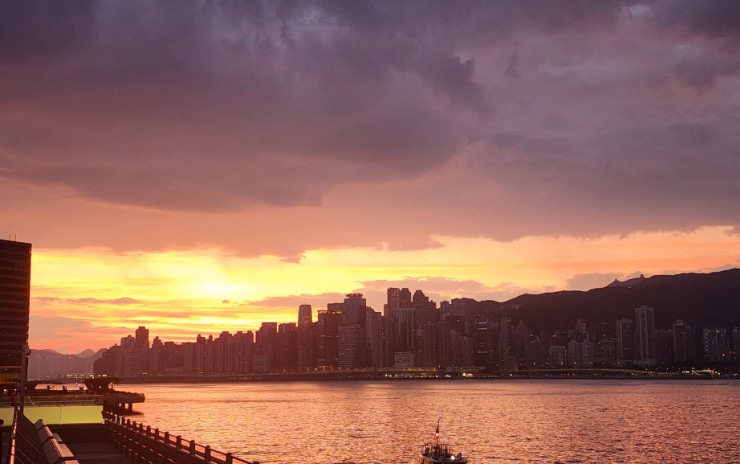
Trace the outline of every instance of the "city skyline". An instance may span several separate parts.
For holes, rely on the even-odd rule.
[[[435,302],[420,289],[387,288],[382,312],[370,307],[362,293],[347,293],[342,301],[328,302],[320,308],[304,303],[295,308],[294,319],[287,321],[261,321],[257,329],[241,327],[233,334],[228,330],[197,334],[197,344],[215,342],[223,347],[235,343],[243,345],[238,356],[251,356],[253,348],[269,339],[270,346],[261,348],[274,355],[282,351],[271,345],[275,341],[292,346],[293,361],[280,364],[280,369],[371,367],[430,367],[436,366],[448,367],[452,355],[434,360],[441,350],[451,349],[459,343],[466,356],[457,358],[451,366],[484,368],[488,370],[527,369],[527,362],[551,369],[552,350],[562,349],[562,355],[570,367],[617,367],[627,362],[639,367],[677,367],[688,361],[700,366],[719,361],[736,363],[739,343],[737,314],[734,306],[739,268],[711,274],[684,274],[672,276],[639,277],[625,282],[614,281],[609,286],[587,292],[559,292],[537,295],[523,295],[508,302],[478,301],[466,297]],[[127,348],[148,346],[149,330],[140,325],[135,338],[129,334],[114,345],[116,356],[125,358]],[[317,360],[330,339],[334,339],[334,363]],[[500,343],[511,344],[508,349],[518,361],[517,367],[506,363]],[[164,340],[156,335],[159,348],[177,343],[193,346],[192,340]],[[243,372],[251,372],[251,362],[242,361],[233,365],[242,365]],[[654,309],[645,301],[651,301],[660,308],[657,325]],[[695,299],[710,292],[709,300],[699,302]],[[632,313],[629,309],[635,302],[642,302]],[[314,357],[313,363],[306,363],[306,357]],[[480,352],[492,353],[481,358]],[[540,307],[534,314],[531,306]]]
[[[301,305],[293,322],[262,322],[259,329],[232,333],[223,330],[216,336],[199,334],[195,340],[177,343],[155,336],[151,343],[148,328],[142,326],[109,348],[95,361],[94,374],[120,378],[281,373],[301,373],[355,369],[382,369],[386,370],[423,369],[458,375],[466,370],[495,375],[505,373],[565,369],[662,369],[676,373],[701,368],[737,369],[740,329],[735,318],[729,325],[680,319],[672,320],[666,328],[656,325],[655,308],[645,305],[634,308],[634,318],[617,318],[608,312],[592,314],[577,314],[574,320],[549,317],[549,323],[520,318],[505,305],[468,299],[444,300],[439,306],[420,290],[388,288],[384,315],[368,307],[361,293],[346,294],[343,302],[327,303],[326,308],[318,310],[316,321],[311,321],[311,305]],[[618,285],[625,290],[646,284],[642,281]],[[622,306],[617,317],[628,314]],[[703,325],[691,327],[696,321]]]
[[[657,2],[471,2],[463,4],[419,2],[180,2],[176,9],[150,2],[36,2],[9,0],[0,7],[0,181],[0,236],[33,244],[29,342],[32,346],[70,352],[109,345],[128,327],[144,325],[172,340],[191,339],[195,334],[255,327],[263,320],[291,320],[298,304],[320,305],[346,293],[361,292],[380,312],[387,287],[423,288],[435,300],[463,297],[504,301],[520,294],[595,288],[637,276],[713,271],[740,267],[740,132],[740,40],[737,3],[672,0]]]

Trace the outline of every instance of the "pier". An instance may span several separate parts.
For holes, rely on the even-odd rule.
[[[103,400],[104,410],[125,414],[133,414],[133,404],[138,403],[142,403],[146,400],[144,394],[130,392],[116,391],[110,391],[103,393]]]

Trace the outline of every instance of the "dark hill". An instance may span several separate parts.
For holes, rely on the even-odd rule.
[[[707,274],[659,275],[635,281],[633,285],[623,286],[609,286],[588,291],[565,291],[535,295],[522,295],[504,303],[500,311],[501,315],[523,320],[534,330],[552,330],[572,327],[578,317],[590,321],[606,321],[613,324],[615,320],[623,318],[633,319],[636,306],[647,305],[654,308],[656,328],[669,328],[674,320],[683,319],[696,328],[708,326],[730,327],[740,324],[740,268]]]

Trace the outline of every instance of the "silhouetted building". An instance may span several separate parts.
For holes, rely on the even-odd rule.
[[[635,361],[645,365],[654,365],[656,361],[656,342],[655,335],[654,312],[653,308],[644,305],[635,309]]]
[[[683,320],[677,320],[672,323],[673,347],[673,358],[676,363],[683,364],[687,362],[694,361],[696,358],[696,352],[693,329]]]
[[[25,348],[28,341],[30,294],[31,244],[13,241],[0,240],[0,388],[14,387],[20,381]]]
[[[341,324],[338,330],[338,367],[345,369],[363,367],[364,347],[365,339],[364,332],[359,324]]]
[[[474,366],[491,367],[495,364],[495,356],[496,352],[495,347],[495,328],[491,321],[485,317],[480,317],[477,321],[475,331],[473,337],[474,350],[473,357],[473,362]]]
[[[674,338],[671,330],[655,329],[655,363],[659,366],[665,366],[672,365],[674,360]]]
[[[710,362],[721,362],[730,361],[730,347],[726,329],[724,328],[713,327],[709,328],[705,327],[702,333],[703,338],[702,342],[704,359]]]
[[[634,336],[633,321],[628,319],[621,319],[616,321],[616,360],[618,364],[623,364],[632,360],[634,356]]]
[[[515,356],[515,349],[514,345],[516,340],[515,327],[512,323],[511,318],[500,318],[499,325],[498,352],[499,369],[506,371],[516,370],[518,366],[518,362]]]
[[[329,369],[333,369],[338,368],[339,340],[339,327],[342,322],[342,312],[335,310],[343,307],[343,304],[327,304],[327,311],[319,311],[318,316],[318,322],[319,340],[317,344],[317,367]]]
[[[366,308],[366,315],[365,331],[366,341],[366,345],[367,349],[365,365],[369,367],[385,367],[386,359],[386,327],[384,317],[378,312],[370,308]]]
[[[299,323],[297,335],[298,364],[298,368],[303,370],[315,368],[317,359],[316,347],[317,343],[316,330],[318,324],[311,323],[302,325]]]
[[[608,367],[613,366],[616,362],[616,341],[604,338],[593,345],[593,361],[595,367]]]
[[[149,348],[149,330],[144,327],[146,326],[139,326],[135,332],[136,348],[141,350],[145,350]]]
[[[343,308],[344,320],[345,324],[356,324],[363,325],[365,324],[364,317],[365,316],[364,311],[367,305],[362,293],[351,293],[346,295]]]
[[[396,346],[396,351],[407,352],[413,352],[415,347],[414,342],[414,308],[404,307],[398,309],[397,318],[397,326],[396,331],[398,335]]]
[[[548,352],[548,360],[550,368],[561,368],[565,367],[566,359],[566,347],[561,345],[550,345]]]
[[[313,322],[312,319],[312,308],[310,304],[304,304],[299,306],[298,317],[298,326],[300,327],[304,326],[309,325]]]

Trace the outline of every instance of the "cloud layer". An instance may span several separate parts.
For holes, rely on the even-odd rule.
[[[740,168],[738,121],[740,113],[740,31],[734,2],[496,2],[249,2],[73,2],[11,1],[0,7],[0,178],[56,198],[63,191],[94,230],[101,216],[122,216],[151,230],[188,229],[190,237],[153,239],[157,246],[190,246],[209,241],[203,213],[217,226],[256,225],[262,234],[301,224],[316,231],[267,240],[250,250],[228,233],[218,232],[215,240],[245,254],[272,253],[292,258],[309,248],[360,245],[423,248],[431,246],[429,221],[439,233],[506,239],[539,234],[598,234],[739,224]],[[125,238],[110,233],[101,245],[127,250],[141,247]],[[43,209],[12,188],[20,207]],[[65,229],[57,224],[56,245],[67,246]],[[344,220],[363,230],[340,230]]]

